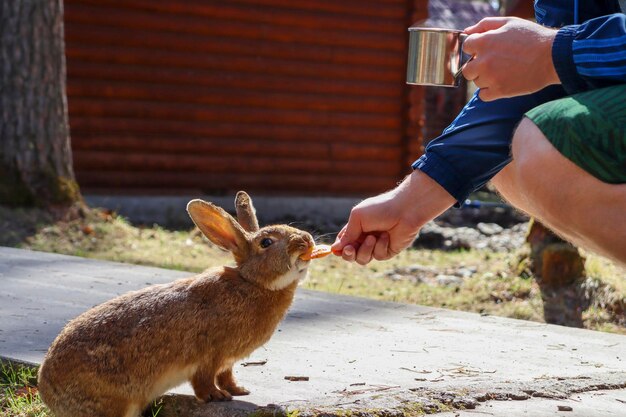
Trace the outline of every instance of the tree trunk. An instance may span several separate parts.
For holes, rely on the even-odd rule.
[[[62,0],[0,0],[0,203],[15,206],[38,206],[42,207],[67,206],[82,199],[73,173],[67,110],[65,54]]]
[[[578,250],[575,246],[561,238],[535,219],[532,219],[529,225],[528,233],[526,239],[530,246],[532,263],[531,268],[542,286],[561,287],[571,284],[578,279],[584,276],[584,258],[580,255]]]

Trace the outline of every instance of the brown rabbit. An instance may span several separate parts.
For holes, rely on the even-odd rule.
[[[57,417],[136,417],[154,399],[169,389],[189,380],[198,399],[205,401],[230,400],[233,395],[244,395],[250,393],[235,383],[232,370],[234,362],[247,356],[269,339],[292,302],[298,281],[305,277],[309,262],[299,258],[313,250],[314,242],[310,234],[285,225],[278,225],[259,228],[252,202],[246,193],[240,191],[235,199],[239,223],[221,208],[200,200],[192,200],[186,207],[195,224],[215,245],[233,252],[237,267],[224,267],[208,270],[196,276],[128,293],[95,307],[68,323],[51,346],[39,371],[39,391],[43,400]]]

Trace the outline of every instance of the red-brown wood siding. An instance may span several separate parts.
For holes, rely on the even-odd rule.
[[[425,14],[426,0],[309,0],[301,3],[290,0],[170,1],[138,0],[65,0],[68,100],[75,171],[84,192],[219,193],[242,189],[262,193],[316,195],[370,194],[392,187],[408,170],[407,153],[419,137],[409,113],[414,112],[405,83],[407,28],[416,16]]]

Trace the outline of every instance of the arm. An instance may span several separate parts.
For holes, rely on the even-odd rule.
[[[446,128],[441,135],[428,144],[425,154],[415,161],[412,167],[421,170],[436,181],[454,197],[458,206],[462,204],[471,192],[481,187],[510,162],[510,148],[513,132],[525,112],[543,103],[563,97],[564,93],[560,86],[552,86],[533,94],[488,102],[481,100],[478,91],[467,104],[451,125]]]
[[[592,19],[580,25],[565,26],[558,31],[554,40],[552,51],[552,59],[557,73],[564,88],[569,94],[626,82],[626,15],[619,13]]]
[[[382,260],[390,258],[410,245],[422,226],[455,203],[462,204],[470,192],[484,184],[510,161],[510,143],[513,130],[526,111],[544,102],[562,97],[564,92],[557,86],[526,96],[492,102],[484,102],[475,95],[441,136],[430,142],[424,155],[413,164],[415,171],[396,188],[386,193],[365,200],[352,210],[347,224],[342,230],[333,246],[333,252],[341,252],[344,259],[365,264],[373,259]]]

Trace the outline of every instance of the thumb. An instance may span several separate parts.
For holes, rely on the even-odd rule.
[[[360,220],[359,221],[358,216],[351,214],[347,224],[346,224],[337,237],[337,240],[333,243],[332,248],[333,251],[341,251],[346,245],[358,242],[363,232]]]
[[[464,33],[468,34],[475,34],[497,29],[505,25],[510,19],[507,17],[489,17],[483,19],[476,24],[472,26],[467,27],[464,31]]]

